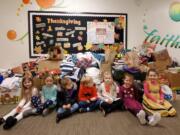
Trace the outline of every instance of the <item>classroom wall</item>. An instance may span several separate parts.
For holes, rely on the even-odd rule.
[[[148,27],[146,31],[151,32],[154,30],[158,31],[154,33],[155,36],[159,36],[160,38],[159,42],[157,44],[157,50],[160,50],[164,48],[167,48],[169,53],[171,57],[173,60],[177,60],[179,63],[180,65],[180,49],[179,47],[175,48],[175,46],[171,47],[172,43],[174,42],[180,46],[180,37],[179,39],[180,33],[180,0],[150,0],[152,1],[147,1],[142,3],[140,7],[142,11],[142,15],[141,17],[143,27],[145,25]],[[169,39],[169,41],[171,41],[167,44],[168,40],[165,40],[161,45],[160,43],[162,42],[163,38]],[[144,31],[143,33],[145,39],[147,36]],[[143,36],[141,36],[141,40],[143,37]],[[171,37],[172,40],[170,40]]]
[[[148,33],[154,29],[158,29],[158,34],[162,37],[167,34],[174,35],[179,35],[180,23],[172,20],[169,16],[169,6],[174,1],[170,0],[117,0],[56,0],[47,0],[53,3],[52,6],[45,10],[50,11],[56,11],[79,12],[89,12],[122,13],[128,13],[128,48],[140,45],[144,40],[147,36],[144,31],[144,25],[146,25],[148,29],[147,28]],[[0,6],[0,11],[1,17],[0,24],[0,68],[10,68],[18,65],[24,62],[29,61],[29,43],[27,34],[28,32],[28,19],[27,12],[30,10],[35,10],[39,11],[44,9],[41,8],[42,5],[41,0],[18,0],[14,1],[10,0],[2,0]],[[180,62],[180,58],[178,53],[179,49],[168,47],[168,49],[172,57],[178,59]],[[11,37],[7,38],[7,32],[10,31]],[[158,48],[163,48],[163,45],[159,45]],[[13,35],[17,35],[14,38]],[[52,2],[55,1],[55,3]]]

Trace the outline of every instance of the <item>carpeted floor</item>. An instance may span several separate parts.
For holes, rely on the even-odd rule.
[[[114,112],[110,114],[105,117],[103,117],[101,112],[97,111],[97,112],[86,113],[80,114],[76,114],[73,116],[69,118],[63,120],[58,124],[55,123],[55,119],[56,113],[54,112],[49,115],[45,117],[39,116],[30,117],[22,120],[10,130],[7,131],[3,130],[2,126],[1,124],[0,131],[0,135],[145,135],[143,134],[150,135],[178,135],[180,131],[180,119],[178,115],[175,117],[170,117],[162,118],[161,122],[155,127],[145,126],[140,125],[137,119],[127,111],[121,112]],[[14,106],[15,105],[0,105],[0,116],[11,110]],[[180,100],[178,100],[173,103],[177,111],[177,113],[180,113]]]

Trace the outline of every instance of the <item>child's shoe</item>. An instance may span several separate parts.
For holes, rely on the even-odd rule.
[[[104,117],[106,117],[107,113],[105,109],[100,110],[102,111]]]
[[[104,117],[105,117],[107,113],[105,109],[103,108],[101,103],[100,102],[99,108],[101,112],[102,112]]]
[[[59,114],[57,114],[56,119],[56,123],[59,123],[61,119],[67,118],[68,117],[72,114],[70,110],[69,109],[67,110],[63,113]]]
[[[61,114],[57,114],[56,119],[56,123],[59,123],[61,119]]]
[[[87,112],[87,109],[85,108],[79,108],[79,111],[80,113]]]
[[[5,130],[9,129],[14,126],[17,122],[17,119],[11,116],[7,118],[3,127]]]
[[[154,126],[161,120],[161,116],[160,113],[154,113],[153,115],[149,117],[149,121],[148,124],[152,126]]]
[[[142,125],[146,124],[147,122],[145,118],[146,117],[146,113],[142,110],[140,110],[138,114],[137,112],[137,116],[139,120]]]

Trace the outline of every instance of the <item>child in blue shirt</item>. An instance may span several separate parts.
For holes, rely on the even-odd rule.
[[[53,80],[53,77],[50,75],[46,77],[45,80],[45,84],[42,88],[42,100],[41,98],[43,105],[43,113],[42,111],[43,116],[47,115],[50,109],[55,107],[56,105],[57,88],[58,87],[54,84]]]

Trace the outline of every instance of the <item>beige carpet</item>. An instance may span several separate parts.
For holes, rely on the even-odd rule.
[[[140,125],[137,119],[127,111],[123,112],[114,112],[110,114],[106,117],[104,118],[101,113],[102,112],[97,111],[97,112],[78,114],[76,114],[69,118],[63,120],[58,124],[55,123],[55,119],[56,113],[54,112],[46,117],[38,116],[31,117],[24,119],[21,121],[10,130],[7,131],[3,130],[2,126],[1,124],[0,131],[0,135],[179,135],[180,131],[180,119],[178,115],[176,117],[170,118],[171,117],[162,118],[161,122],[155,127],[145,126]],[[15,105],[0,105],[0,116],[11,110],[14,106]],[[180,101],[179,99],[173,103],[178,113],[180,113]]]

